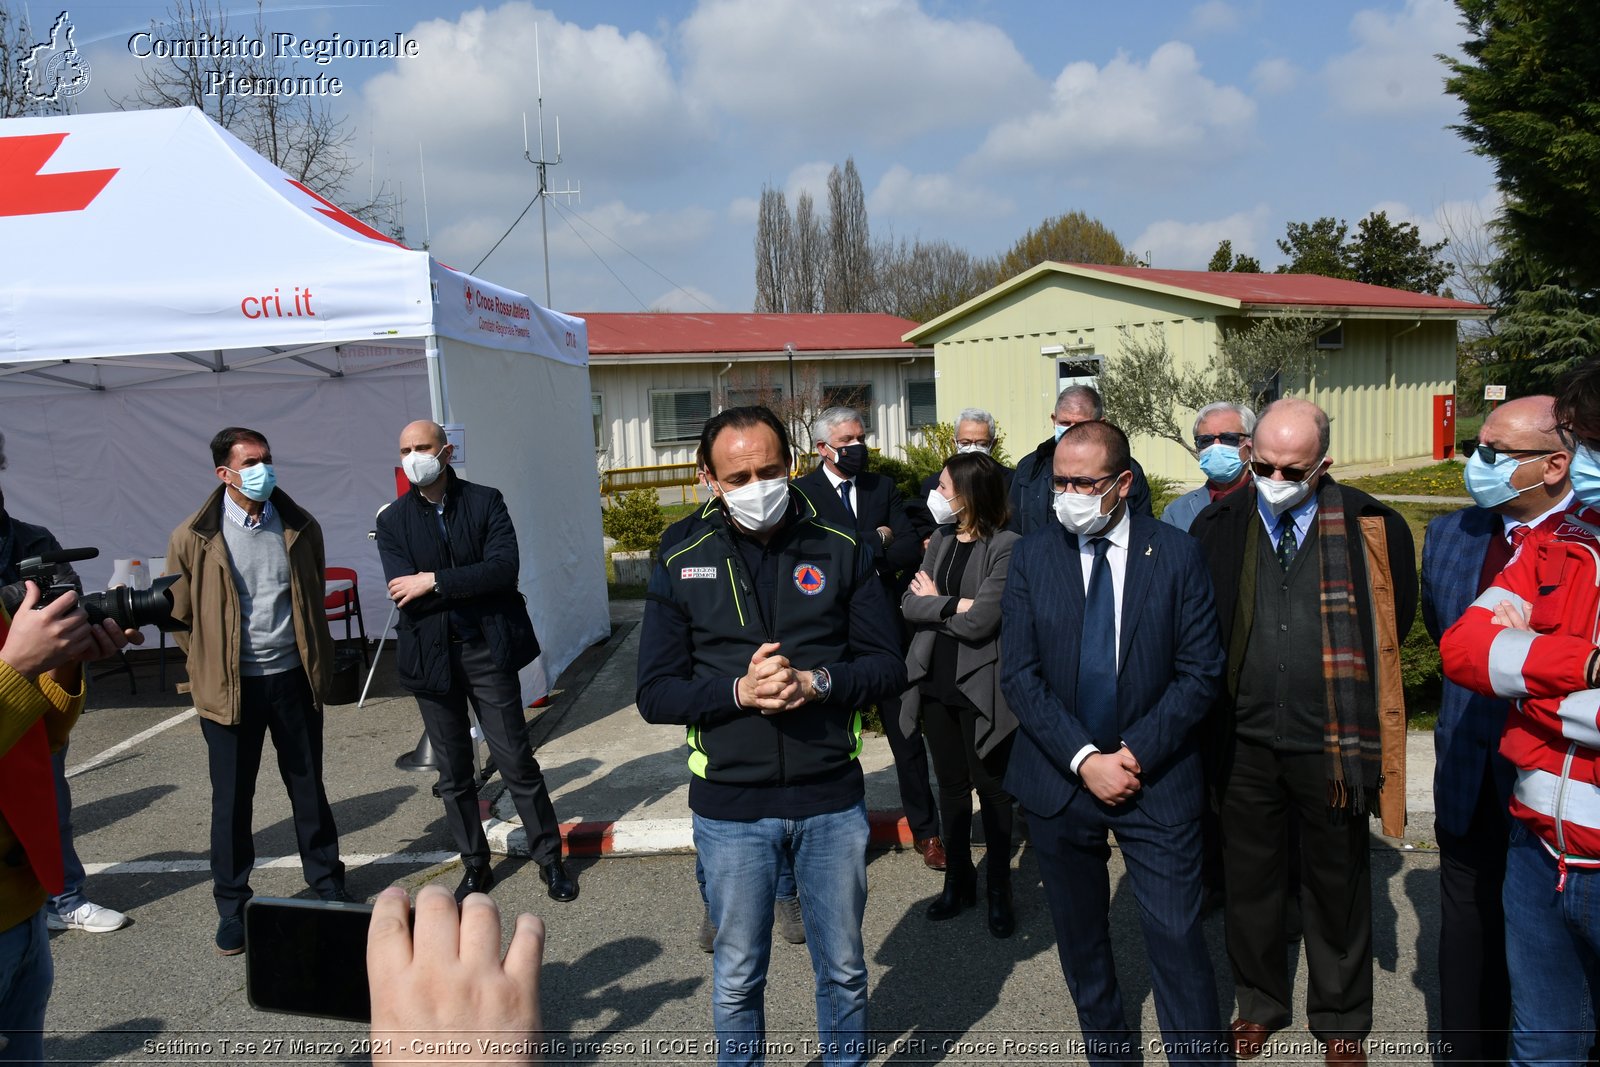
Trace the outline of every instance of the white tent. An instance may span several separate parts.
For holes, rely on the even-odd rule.
[[[0,476],[10,514],[48,526],[69,547],[98,546],[101,558],[77,566],[88,588],[103,588],[115,558],[159,557],[173,528],[217,486],[207,443],[225,425],[248,425],[270,439],[281,486],[319,519],[330,565],[356,569],[369,633],[381,630],[388,611],[372,530],[375,511],[394,498],[398,432],[408,420],[428,417],[463,428],[463,476],[502,489],[520,537],[521,583],[545,653],[523,676],[525,696],[536,696],[584,648],[609,632],[590,410],[586,324],[398,245],[295,182],[194,108],[0,121],[0,422],[9,467]]]

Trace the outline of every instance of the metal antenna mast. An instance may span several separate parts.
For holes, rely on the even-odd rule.
[[[540,151],[538,160],[533,158],[529,145],[525,111],[523,117],[524,159],[536,166],[538,178],[538,198],[540,203],[546,295],[546,307],[552,306],[546,199],[552,196],[567,196],[569,204],[573,196],[581,197],[581,188],[574,188],[569,182],[564,190],[550,190],[548,182],[548,167],[561,164],[559,115],[555,121],[555,157],[552,161],[545,158],[545,144],[543,118],[542,79],[538,27],[536,23],[535,38],[537,113]]]

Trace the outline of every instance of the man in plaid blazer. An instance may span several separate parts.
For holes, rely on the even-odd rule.
[[[1505,872],[1513,767],[1497,753],[1509,706],[1507,701],[1474,693],[1445,679],[1435,735],[1435,832],[1440,851],[1441,921],[1439,948],[1441,1027],[1448,1056],[1465,1061],[1506,1061],[1510,1007],[1501,888]],[[1425,625],[1435,642],[1495,579],[1527,530],[1553,523],[1574,504],[1567,467],[1571,456],[1556,433],[1551,396],[1530,396],[1504,403],[1486,418],[1466,472],[1468,489],[1480,504],[1433,519],[1427,527],[1422,558],[1421,603]]]

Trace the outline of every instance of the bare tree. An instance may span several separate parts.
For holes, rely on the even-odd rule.
[[[875,247],[873,273],[875,283],[870,309],[922,322],[930,320],[984,291],[994,267],[945,240],[907,242],[890,238]]]
[[[791,264],[792,250],[792,225],[783,192],[764,184],[760,198],[755,242],[756,264],[756,312],[789,312],[794,310],[790,294],[793,272]]]
[[[736,403],[762,405],[773,411],[787,428],[796,454],[797,466],[810,451],[811,443],[809,439],[812,425],[825,408],[819,368],[811,362],[797,366],[793,392],[788,389],[787,371],[772,364],[760,363],[749,369],[745,365],[730,373],[726,387],[714,398],[719,410]]]
[[[335,115],[325,96],[308,93],[282,94],[264,89],[297,76],[298,64],[279,57],[267,43],[269,34],[260,0],[251,32],[232,30],[226,12],[211,0],[171,0],[164,20],[152,20],[152,29],[186,40],[244,38],[265,44],[259,57],[246,48],[231,56],[195,58],[173,56],[145,61],[134,94],[118,103],[125,109],[195,106],[285,172],[329,200],[339,202],[348,212],[394,234],[398,231],[401,201],[383,183],[366,202],[344,203],[345,186],[358,167],[350,151],[354,135],[345,118]]]
[[[829,172],[828,185],[830,217],[828,227],[828,269],[824,284],[824,310],[830,312],[860,312],[868,310],[872,284],[871,274],[872,260],[868,219],[860,176],[851,156],[842,169],[836,166]]]
[[[790,262],[791,278],[789,284],[790,310],[797,313],[815,313],[822,309],[822,280],[824,275],[827,252],[821,221],[816,213],[813,200],[809,193],[801,192],[797,198],[792,228],[792,240]]]

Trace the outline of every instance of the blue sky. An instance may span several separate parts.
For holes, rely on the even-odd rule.
[[[427,239],[441,260],[466,269],[477,262],[534,195],[535,172],[522,158],[522,112],[535,117],[534,26],[542,53],[547,140],[559,114],[564,163],[551,171],[553,185],[581,184],[582,202],[549,210],[553,305],[563,310],[750,310],[755,204],[763,183],[824,198],[827,168],[853,155],[864,182],[873,234],[946,239],[982,254],[998,252],[1048,216],[1079,209],[1109,224],[1128,246],[1160,267],[1202,267],[1221,237],[1273,267],[1286,222],[1332,215],[1354,222],[1377,207],[1420,226],[1430,239],[1494,213],[1493,170],[1447,128],[1459,115],[1434,54],[1457,51],[1464,34],[1447,0],[1281,3],[1262,0],[1108,3],[953,0],[578,0],[465,7],[440,2],[265,6],[268,31],[362,39],[403,32],[418,39],[418,57],[401,61],[345,59],[305,71],[337,74],[347,87],[331,104],[349,117],[364,170],[351,184],[357,200],[371,182],[365,164],[405,192],[407,243],[420,246],[426,234],[419,155],[426,170]],[[126,38],[165,14],[162,2],[70,5],[69,10],[94,76],[77,109],[102,110],[131,89],[139,67]],[[479,271],[483,277],[544,299],[545,285],[536,208]],[[232,4],[230,32],[252,32],[255,6]],[[32,3],[28,14],[45,29],[58,8]]]

